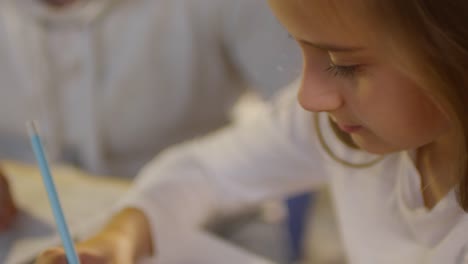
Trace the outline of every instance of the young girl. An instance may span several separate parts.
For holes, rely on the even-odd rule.
[[[164,252],[173,227],[186,228],[198,227],[211,216],[326,183],[331,185],[349,263],[468,263],[468,220],[467,159],[468,111],[465,105],[468,101],[468,2],[461,0],[441,1],[393,0],[269,0],[271,7],[302,48],[304,55],[304,69],[298,97],[302,110],[296,103],[294,86],[281,96],[273,107],[256,120],[218,133],[215,137],[183,145],[162,155],[144,169],[137,184],[122,206],[126,207],[96,235],[78,246],[83,259],[112,260],[116,263],[130,263],[142,256]],[[42,255],[37,263],[60,263],[64,253],[59,249],[52,249]]]

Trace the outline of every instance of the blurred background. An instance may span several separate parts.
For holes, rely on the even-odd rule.
[[[252,118],[287,85],[299,77],[301,68],[301,53],[293,40],[270,13],[266,1],[250,0],[0,0],[0,147],[0,159],[30,162],[34,160],[24,124],[29,119],[39,120],[49,157],[54,163],[65,164],[81,169],[92,175],[104,175],[131,180],[142,166],[164,149],[208,133],[230,124]],[[208,228],[228,240],[278,263],[345,263],[328,192],[324,190],[313,194],[308,193],[278,201],[271,201],[258,208],[249,208],[238,215],[216,220]]]

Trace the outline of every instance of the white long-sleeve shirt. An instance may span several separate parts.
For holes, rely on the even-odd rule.
[[[178,230],[199,228],[210,217],[227,212],[231,212],[268,199],[280,197],[326,183],[331,186],[343,239],[350,263],[363,264],[416,264],[420,263],[445,264],[457,264],[468,263],[468,215],[458,206],[453,190],[430,211],[425,208],[420,191],[420,177],[408,152],[391,154],[372,166],[360,169],[347,167],[338,163],[326,154],[319,141],[311,113],[302,110],[296,101],[296,88],[291,88],[269,109],[250,122],[230,127],[198,141],[179,146],[164,153],[146,166],[139,176],[133,189],[120,206],[132,206],[142,209],[150,219],[157,252],[164,252],[171,239],[171,233]],[[325,114],[319,114],[319,124],[326,143],[339,158],[359,164],[370,162],[379,157],[349,148],[338,140],[333,133]]]
[[[165,147],[210,131],[227,123],[232,105],[246,89],[251,88],[267,97],[294,79],[300,68],[300,51],[271,14],[264,0],[79,0],[78,5],[62,10],[48,10],[40,0],[0,0],[0,158],[26,159],[32,155],[24,123],[30,119],[38,119],[50,154],[71,161],[93,173],[116,175],[134,175],[137,169]]]

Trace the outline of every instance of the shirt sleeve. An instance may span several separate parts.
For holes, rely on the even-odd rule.
[[[300,191],[305,191],[327,181],[323,166],[323,154],[313,129],[312,114],[304,111],[298,104],[296,98],[296,90],[294,86],[285,90],[269,108],[248,121],[233,125],[208,136],[169,149],[157,157],[142,170],[128,196],[122,202],[120,206],[140,208],[149,219],[158,250],[163,250],[165,241],[171,238],[170,230],[175,226],[182,229],[199,227],[212,216],[237,210],[257,204],[268,199],[278,198]]]

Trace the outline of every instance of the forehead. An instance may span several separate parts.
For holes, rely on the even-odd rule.
[[[376,32],[372,25],[365,9],[365,0],[269,0],[272,9],[278,18],[290,32],[295,37],[313,42],[347,43],[351,45],[356,44],[360,44],[371,37],[371,32]]]

